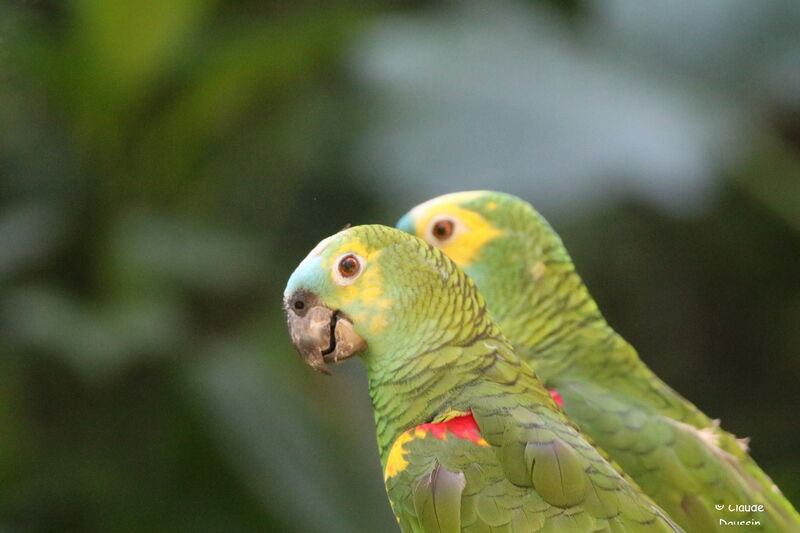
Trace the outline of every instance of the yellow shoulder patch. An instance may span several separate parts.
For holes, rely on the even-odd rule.
[[[384,471],[384,477],[385,481],[395,476],[407,468],[409,462],[404,458],[407,452],[403,446],[415,438],[413,430],[407,430],[396,439],[389,453]]]
[[[403,471],[409,464],[406,458],[407,451],[405,445],[415,439],[424,439],[429,435],[440,441],[447,440],[449,434],[457,439],[469,441],[479,446],[488,447],[489,443],[483,438],[471,411],[461,411],[449,409],[435,418],[433,422],[419,425],[402,433],[395,441],[389,453],[384,470],[384,476],[385,482]]]

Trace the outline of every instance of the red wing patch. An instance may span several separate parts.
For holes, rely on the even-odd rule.
[[[550,395],[556,403],[558,406],[563,408],[563,399],[557,389],[548,389],[548,391]]]
[[[467,413],[439,423],[431,423],[419,425],[402,433],[395,441],[388,456],[384,471],[384,479],[388,480],[404,470],[409,464],[405,457],[407,452],[404,446],[409,442],[416,439],[423,439],[429,434],[438,440],[446,440],[449,434],[459,439],[468,440],[480,446],[489,446],[488,442],[482,438],[476,422],[471,412]]]
[[[471,412],[467,414],[453,418],[444,422],[424,424],[417,426],[414,430],[415,434],[419,434],[416,431],[429,432],[438,440],[444,440],[449,432],[459,439],[469,440],[478,444],[487,445],[486,441],[481,436],[477,424]]]

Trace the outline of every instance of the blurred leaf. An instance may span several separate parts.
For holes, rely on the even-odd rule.
[[[0,279],[8,276],[14,272],[36,262],[41,260],[55,249],[62,242],[64,230],[63,216],[51,206],[43,204],[17,204],[0,213]]]
[[[257,347],[239,343],[223,343],[209,349],[209,355],[189,374],[199,407],[206,413],[204,417],[235,468],[266,505],[281,508],[286,531],[323,531],[338,532],[388,530],[392,527],[384,495],[359,493],[359,485],[346,485],[336,476],[335,449],[329,451],[330,437],[320,424],[314,424],[314,415],[307,410],[309,404],[295,389],[284,386],[283,377],[273,374]],[[376,506],[385,512],[375,513]]]
[[[74,4],[74,20],[71,32],[76,48],[73,52],[88,62],[83,71],[91,94],[99,94],[106,91],[120,92],[115,101],[131,103],[147,92],[147,88],[166,67],[174,62],[188,43],[189,38],[197,30],[217,2],[213,0],[173,0],[166,2],[155,0],[141,0],[134,3],[119,2],[111,3],[101,0],[75,0]],[[94,106],[94,102],[86,101],[87,106]]]
[[[680,76],[717,84],[719,89],[762,102],[782,89],[798,90],[797,70],[800,63],[782,64],[786,54],[800,46],[800,4],[791,0],[730,0],[723,2],[705,0],[692,2],[691,16],[687,16],[687,4],[680,0],[665,0],[647,7],[635,0],[588,0],[588,7],[596,16],[590,32],[604,35],[626,59],[640,69],[667,69]],[[769,77],[779,75],[786,81],[793,79],[795,83],[785,88],[772,87]]]
[[[118,142],[124,130],[118,128],[135,117],[155,81],[175,61],[193,33],[200,30],[201,24],[213,5],[213,0],[179,0],[165,3],[154,0],[134,3],[109,3],[102,0],[79,0],[74,3],[73,20],[64,48],[55,48],[50,52],[63,55],[61,60],[72,66],[62,69],[73,116],[82,130],[90,135],[94,143]],[[114,150],[121,149],[116,143],[108,145]]]
[[[180,309],[163,299],[155,298],[131,300],[117,305],[110,304],[94,307],[82,304],[59,290],[47,287],[25,287],[6,294],[0,302],[0,320],[10,339],[22,346],[62,358],[75,371],[89,379],[105,379],[135,358],[154,353],[163,354],[175,349],[186,334],[185,318]]]
[[[260,275],[265,271],[264,255],[257,252],[264,249],[264,243],[242,235],[224,231],[218,228],[208,227],[201,222],[188,219],[175,219],[144,211],[133,211],[120,217],[112,227],[110,242],[109,272],[115,273],[115,278],[108,280],[110,291],[125,290],[146,290],[148,286],[161,291],[161,280],[199,290],[226,291],[240,290],[258,284]]]
[[[185,164],[212,147],[210,144],[246,112],[254,101],[261,100],[272,111],[285,99],[293,97],[296,89],[290,89],[309,79],[325,75],[324,66],[336,57],[353,27],[361,18],[360,12],[333,4],[267,24],[242,20],[214,34],[214,46],[200,57],[185,86],[164,110],[144,136],[140,152],[136,156],[143,176],[153,175],[181,177],[190,171]],[[171,146],[182,147],[181,153],[170,150]]]
[[[737,181],[744,189],[794,229],[800,238],[800,155],[797,150],[776,139],[768,139],[772,142],[764,142],[749,165],[742,170]]]
[[[687,81],[636,68],[619,61],[611,44],[600,36],[587,42],[575,42],[565,25],[542,10],[516,3],[503,2],[490,9],[479,3],[450,4],[422,14],[389,17],[373,25],[355,50],[352,62],[369,95],[373,120],[365,131],[355,157],[357,166],[365,174],[383,176],[383,189],[388,198],[396,195],[410,204],[453,190],[495,188],[536,199],[537,206],[558,209],[605,205],[619,198],[639,196],[678,213],[701,209],[717,184],[714,174],[718,164],[744,148],[738,130],[746,116],[726,94],[708,94]]]

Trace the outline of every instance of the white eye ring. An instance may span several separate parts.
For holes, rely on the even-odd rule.
[[[433,246],[437,247],[442,245],[453,239],[454,236],[461,232],[463,224],[454,216],[446,214],[440,214],[432,218],[424,235],[424,240]],[[441,230],[445,230],[447,234],[441,234]]]
[[[366,262],[360,255],[349,252],[338,257],[332,266],[332,273],[334,281],[341,286],[346,286],[351,284],[359,277],[366,267]],[[351,263],[355,263],[355,268],[354,270]]]

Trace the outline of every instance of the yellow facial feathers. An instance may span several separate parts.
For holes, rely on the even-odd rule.
[[[414,221],[416,234],[432,245],[439,248],[461,267],[469,266],[479,255],[483,246],[503,233],[477,212],[461,207],[462,204],[483,193],[479,191],[474,191],[447,195],[421,204],[412,210],[410,214]],[[435,236],[432,231],[433,226],[438,222],[445,219],[453,222],[453,233],[447,239],[440,239]]]

